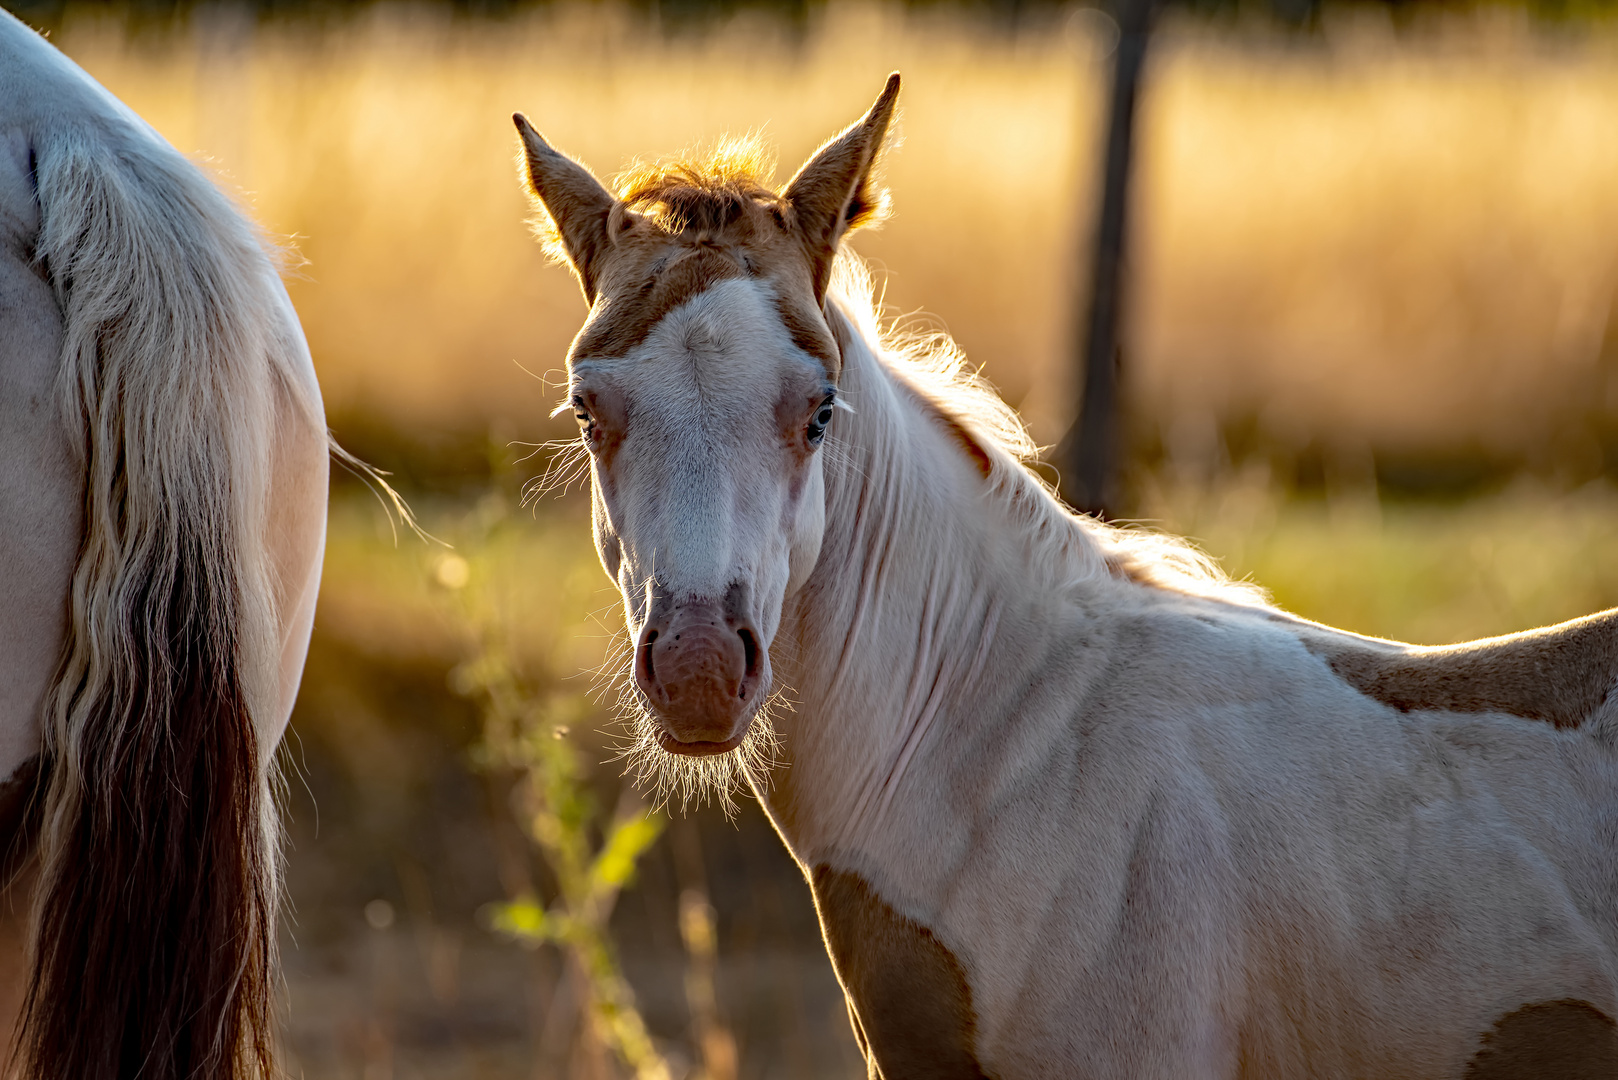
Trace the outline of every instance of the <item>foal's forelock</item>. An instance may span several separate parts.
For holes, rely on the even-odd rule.
[[[676,311],[722,283],[737,280],[755,280],[765,289],[779,323],[794,346],[817,360],[834,382],[840,370],[840,354],[812,291],[807,260],[788,237],[769,235],[753,227],[654,235],[625,241],[623,250],[613,252],[606,265],[590,317],[571,347],[569,361],[622,357],[644,343],[655,328]]]

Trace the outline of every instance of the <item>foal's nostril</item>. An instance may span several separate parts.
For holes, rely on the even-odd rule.
[[[758,651],[756,639],[750,629],[742,628],[736,631],[741,640],[744,652],[744,674],[738,689],[738,697],[744,699],[750,694],[754,680],[758,673]]]
[[[654,664],[654,646],[660,634],[655,628],[647,631],[636,651],[635,677],[637,682],[643,691],[655,697],[659,689]]]

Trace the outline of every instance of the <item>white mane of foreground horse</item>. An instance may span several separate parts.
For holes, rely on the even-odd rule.
[[[1618,1076],[1618,640],[1618,611],[1517,636],[1434,650],[1357,637],[1279,613],[1178,542],[1073,517],[1023,465],[1032,448],[1014,414],[968,377],[949,346],[907,346],[880,333],[868,281],[838,246],[847,231],[880,214],[885,198],[870,177],[898,97],[896,75],[866,117],[821,149],[781,192],[737,146],[711,163],[639,168],[612,195],[517,116],[531,185],[592,307],[569,356],[569,398],[590,457],[596,546],[625,598],[640,735],[670,784],[743,772],[812,886],[826,941],[873,1077],[1450,1078]],[[774,693],[790,695],[791,709],[766,710]]]
[[[29,903],[28,977],[12,1072],[28,1080],[211,1079],[269,1075],[279,855],[268,763],[290,713],[310,633],[324,536],[328,446],[319,391],[298,322],[261,237],[199,171],[78,68],[12,16],[0,11],[0,565],[0,848],[10,908]],[[8,983],[20,957],[3,956],[0,965]]]

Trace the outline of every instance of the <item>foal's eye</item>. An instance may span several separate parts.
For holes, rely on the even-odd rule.
[[[834,400],[833,396],[828,396],[822,403],[809,423],[806,432],[806,439],[811,446],[818,446],[825,436],[826,430],[831,421],[834,409]]]
[[[581,430],[586,436],[590,435],[594,424],[594,419],[584,405],[582,399],[575,397],[571,403],[575,418]]]

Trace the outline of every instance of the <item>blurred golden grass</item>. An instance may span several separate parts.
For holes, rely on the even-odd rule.
[[[888,162],[899,213],[858,246],[891,273],[887,298],[897,310],[934,312],[1050,441],[1067,421],[1072,271],[1087,224],[1108,25],[1078,8],[1014,31],[962,14],[850,2],[817,7],[803,29],[745,16],[706,34],[667,34],[621,7],[562,3],[495,20],[455,17],[447,7],[378,5],[320,22],[255,22],[227,7],[196,9],[187,25],[140,33],[99,7],[70,7],[54,40],[180,146],[204,154],[309,261],[291,283],[334,414],[376,413],[421,431],[489,424],[511,436],[544,435],[551,391],[524,372],[554,372],[584,310],[570,278],[544,262],[524,227],[508,112],[523,108],[554,141],[607,174],[637,155],[665,155],[730,131],[760,128],[781,147],[783,173],[861,109],[892,67],[907,73],[901,144]],[[1396,34],[1369,15],[1328,13],[1322,34],[1300,45],[1170,23],[1159,36],[1142,108],[1130,379],[1142,411],[1161,425],[1171,463],[1217,458],[1219,422],[1249,415],[1275,438],[1347,448],[1463,445],[1562,453],[1593,414],[1618,419],[1618,36],[1600,22],[1554,32],[1505,10],[1443,16]],[[1199,536],[1306,614],[1369,632],[1434,641],[1503,630],[1618,602],[1603,578],[1584,581],[1555,604],[1466,597],[1439,552],[1522,528],[1525,504],[1559,524],[1525,533],[1542,553],[1583,535],[1581,553],[1512,560],[1532,578],[1534,565],[1601,568],[1593,487],[1565,506],[1549,493],[1453,514],[1390,507],[1380,533],[1344,528],[1344,514],[1278,498],[1263,473],[1230,477],[1197,496],[1204,472],[1170,470],[1146,486],[1141,511]],[[401,650],[447,654],[428,609],[411,607],[423,572],[369,554],[376,514],[337,507],[324,623],[360,637],[389,624]],[[507,553],[515,607],[597,611],[615,628],[614,597],[596,580],[578,508],[540,514],[531,550]],[[595,665],[607,631],[579,617],[517,630],[517,647],[566,671]],[[1380,589],[1301,582],[1386,564],[1427,566]],[[1470,613],[1431,620],[1415,612],[1449,605]],[[401,574],[386,591],[370,578]]]
[[[896,295],[962,297],[964,310],[1011,315],[1024,303],[1047,313],[1059,307],[1067,286],[1024,267],[1030,259],[1061,274],[1075,219],[1071,153],[1083,86],[1092,92],[1098,68],[1083,59],[1085,34],[987,41],[944,19],[906,18],[895,9],[834,7],[804,41],[769,23],[741,23],[708,39],[670,41],[613,7],[560,6],[499,22],[457,21],[445,9],[378,6],[336,26],[204,27],[163,40],[130,38],[118,23],[84,12],[71,14],[56,41],[182,148],[209,153],[226,178],[244,188],[269,229],[295,236],[308,264],[292,286],[333,412],[378,411],[414,425],[459,424],[494,416],[523,433],[544,428],[550,393],[523,372],[555,371],[585,309],[567,273],[545,266],[523,225],[527,204],[518,186],[510,112],[524,109],[554,142],[609,175],[635,155],[668,155],[731,131],[761,128],[781,148],[783,172],[863,111],[894,66],[910,76],[905,133],[922,152],[895,154],[889,172],[904,201],[891,233],[868,250],[892,266],[895,252],[915,254],[897,274]],[[986,359],[1003,354],[1008,375],[1027,367],[1019,357],[1055,358],[1062,330],[1046,318],[1001,318],[977,327]]]
[[[1361,633],[1421,644],[1443,644],[1518,631],[1618,606],[1618,488],[1601,481],[1567,492],[1524,478],[1497,494],[1460,503],[1394,501],[1379,505],[1366,491],[1332,499],[1284,499],[1252,472],[1212,487],[1158,489],[1151,501],[1152,523],[1195,539],[1233,574],[1264,585],[1279,606],[1308,618]]]
[[[1361,442],[1401,452],[1475,443],[1536,462],[1553,453],[1589,454],[1566,425],[1618,413],[1618,71],[1610,39],[1538,41],[1526,25],[1498,12],[1479,15],[1463,39],[1407,44],[1347,26],[1325,53],[1280,52],[1264,57],[1211,44],[1182,43],[1159,65],[1145,142],[1137,346],[1139,391],[1159,417],[1194,426],[1198,414],[1256,414],[1263,429],[1284,441]]]
[[[545,265],[525,230],[508,113],[521,108],[558,144],[609,175],[636,155],[666,155],[729,131],[761,128],[780,146],[783,173],[864,108],[890,68],[907,75],[901,146],[889,161],[898,217],[856,245],[891,274],[887,298],[899,312],[924,310],[953,333],[1050,442],[1071,416],[1070,340],[1077,265],[1090,222],[1099,99],[1106,69],[1105,20],[1074,10],[1012,30],[957,12],[837,1],[815,9],[802,29],[745,16],[706,34],[667,34],[621,7],[562,3],[492,21],[455,17],[447,7],[378,5],[316,23],[254,23],[227,8],[201,9],[169,33],[136,33],[94,7],[70,7],[54,40],[182,148],[207,155],[275,232],[294,235],[308,262],[292,285],[334,415],[372,414],[417,433],[447,428],[541,436],[552,392],[526,373],[554,373],[585,311],[567,274]],[[1137,406],[1177,461],[1217,458],[1220,426],[1245,420],[1279,443],[1421,451],[1458,445],[1522,457],[1592,454],[1590,427],[1618,418],[1618,66],[1610,27],[1549,30],[1508,12],[1480,10],[1395,34],[1369,16],[1331,17],[1320,37],[1287,45],[1170,24],[1159,36],[1142,103],[1129,381]]]

